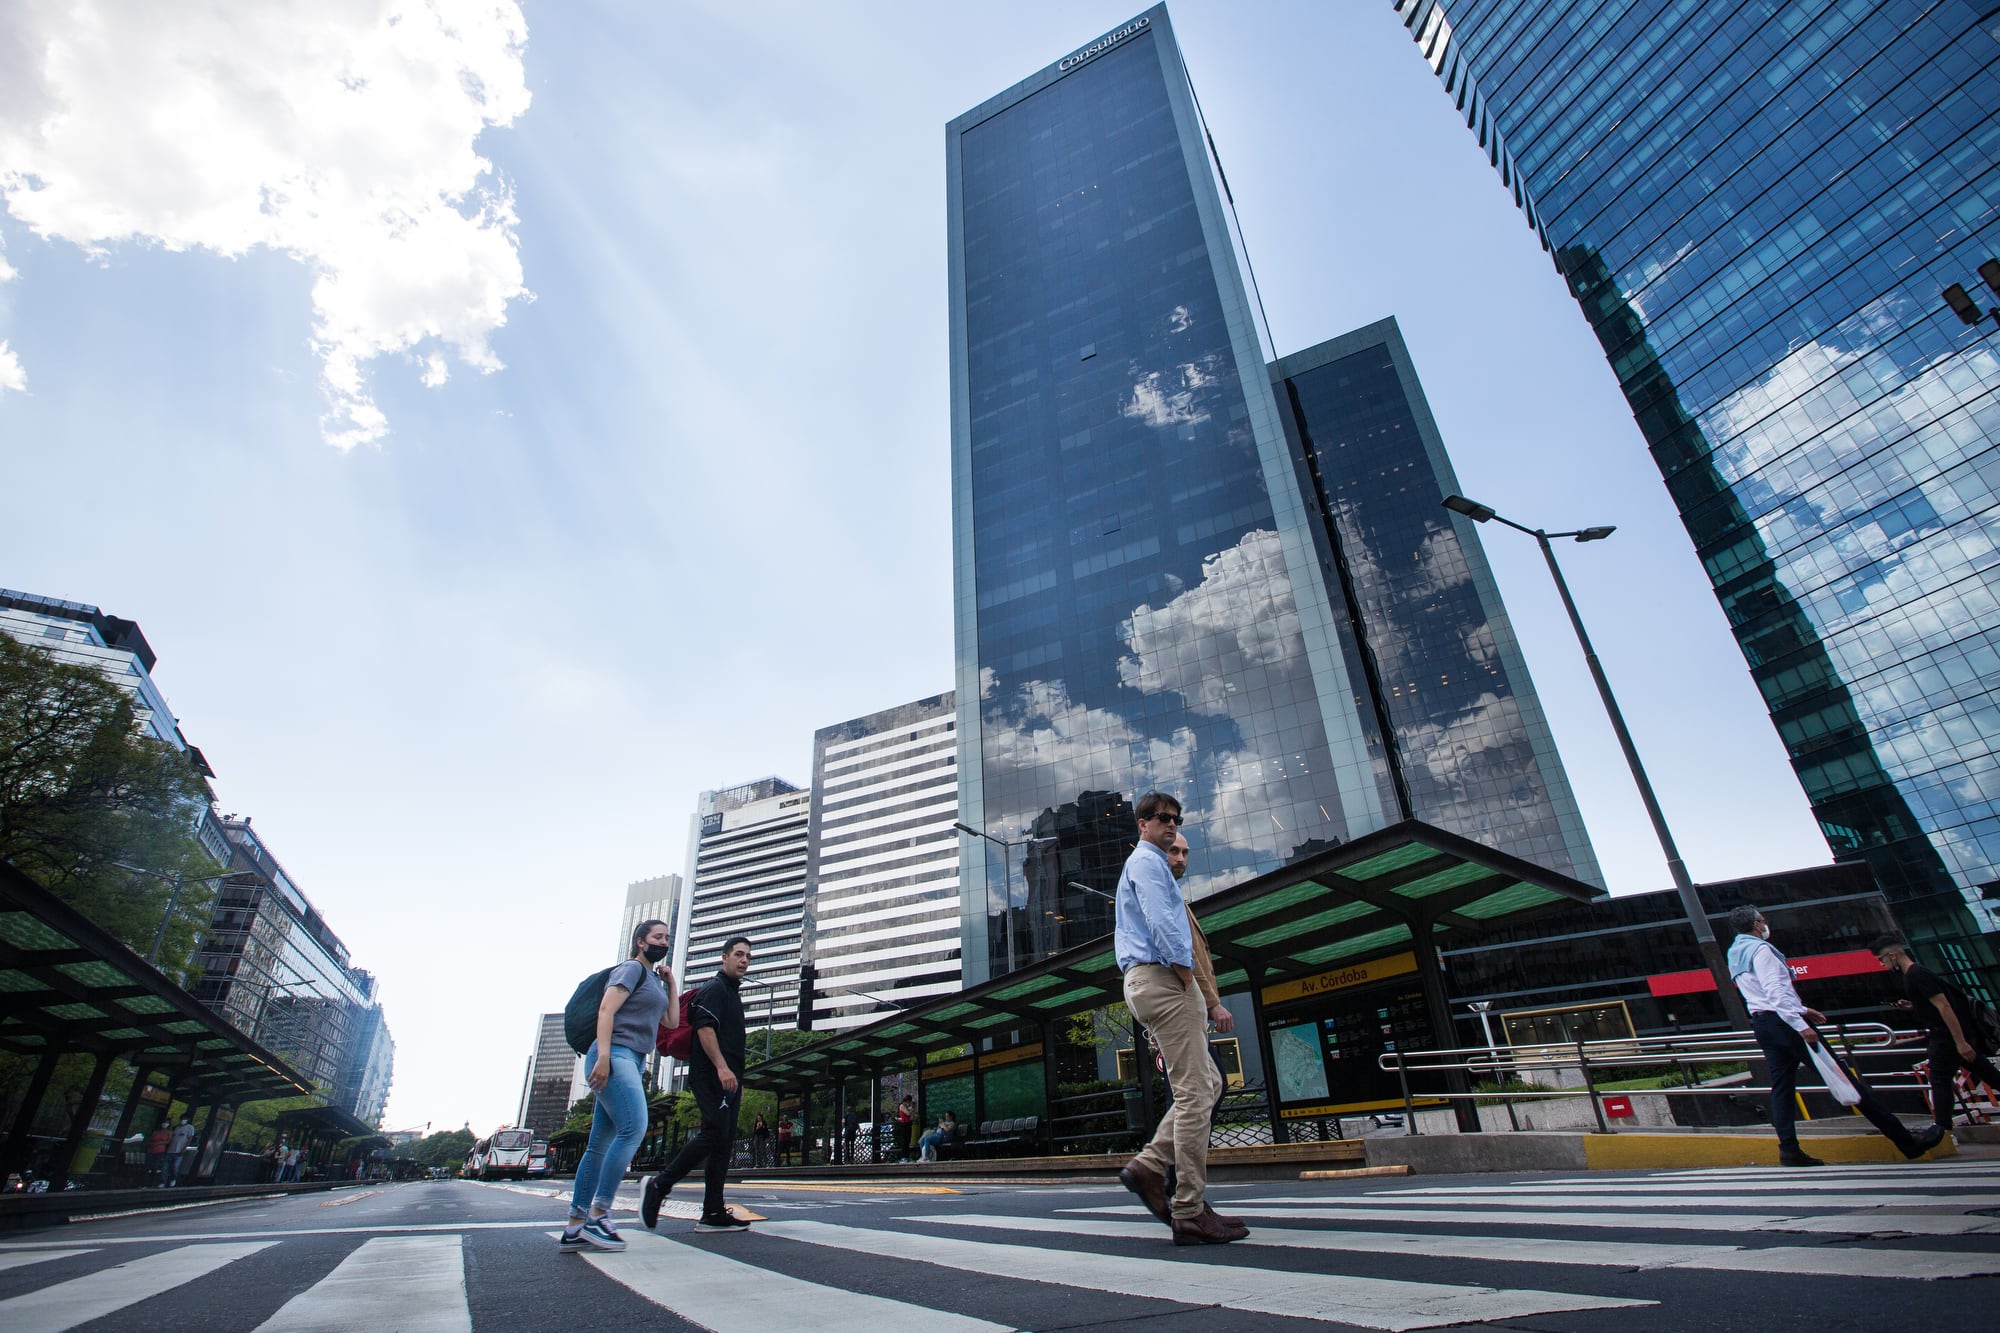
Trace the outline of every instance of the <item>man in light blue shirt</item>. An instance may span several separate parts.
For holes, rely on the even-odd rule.
[[[1732,910],[1729,921],[1736,934],[1727,955],[1730,973],[1749,1010],[1753,1032],[1770,1068],[1770,1115],[1779,1143],[1779,1165],[1805,1167],[1825,1164],[1801,1150],[1795,1129],[1797,1075],[1802,1067],[1812,1067],[1812,1049],[1823,1045],[1815,1025],[1825,1022],[1825,1015],[1806,1006],[1796,993],[1788,960],[1769,942],[1770,926],[1755,907],[1743,906]],[[1933,1124],[1913,1133],[1856,1080],[1860,1098],[1854,1109],[1864,1116],[1908,1158],[1918,1158],[1942,1141],[1943,1129]]]
[[[1171,1230],[1175,1244],[1220,1244],[1244,1238],[1249,1230],[1218,1217],[1204,1200],[1211,1109],[1220,1093],[1220,1078],[1208,1051],[1205,1004],[1195,979],[1193,933],[1167,856],[1183,820],[1179,800],[1162,792],[1148,792],[1136,805],[1140,840],[1124,866],[1115,897],[1114,953],[1124,978],[1124,997],[1134,1018],[1152,1032],[1176,1095],[1151,1141],[1120,1172],[1120,1180]],[[1166,1189],[1166,1172],[1172,1166],[1178,1178],[1170,1201]]]

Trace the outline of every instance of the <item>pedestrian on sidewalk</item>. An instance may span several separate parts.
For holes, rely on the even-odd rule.
[[[184,1155],[197,1136],[197,1131],[185,1112],[172,1131],[168,1149],[163,1165],[164,1169],[163,1186],[168,1187],[178,1186]]]
[[[655,1048],[659,1027],[677,1025],[678,1016],[671,971],[661,966],[670,948],[666,922],[651,918],[638,924],[631,938],[632,956],[609,971],[598,1010],[596,1037],[585,1055],[588,1082],[594,1094],[590,1136],[576,1172],[569,1218],[558,1245],[564,1252],[591,1248],[616,1252],[627,1248],[609,1214],[616,1192],[648,1127],[649,1111],[642,1069]]]
[[[915,1124],[915,1107],[913,1098],[906,1094],[900,1099],[895,1112],[895,1138],[898,1160],[905,1162],[910,1160]]]
[[[777,1126],[776,1142],[777,1162],[781,1166],[789,1163],[793,1154],[794,1136],[793,1122],[789,1116],[781,1116]]]
[[[165,1164],[172,1137],[172,1128],[163,1115],[146,1139],[146,1166],[148,1183],[155,1187],[163,1187],[168,1183]]]
[[[1152,1035],[1161,1052],[1171,1084],[1180,1090],[1151,1140],[1119,1173],[1119,1179],[1171,1230],[1175,1244],[1222,1244],[1245,1238],[1248,1228],[1219,1218],[1205,1200],[1210,1115],[1221,1088],[1206,1036],[1208,1013],[1195,978],[1191,922],[1169,865],[1168,852],[1184,820],[1178,799],[1155,790],[1142,796],[1137,806],[1139,842],[1125,863],[1116,892],[1114,946],[1129,1011]],[[1168,1167],[1175,1169],[1177,1184],[1170,1199],[1165,1185]]]
[[[1815,1026],[1826,1021],[1823,1014],[1804,1005],[1796,993],[1788,961],[1769,941],[1769,925],[1755,907],[1745,906],[1732,910],[1729,921],[1736,934],[1728,951],[1728,969],[1749,1011],[1754,1034],[1769,1066],[1771,1076],[1770,1115],[1779,1143],[1780,1165],[1805,1167],[1825,1164],[1801,1150],[1795,1131],[1795,1088],[1800,1065],[1811,1066],[1811,1048],[1824,1044]],[[1939,1143],[1944,1131],[1933,1124],[1913,1134],[1897,1117],[1885,1109],[1857,1079],[1860,1100],[1854,1107],[1908,1158],[1917,1159]]]
[[[752,1137],[752,1166],[763,1167],[771,1165],[769,1158],[771,1138],[771,1130],[763,1112],[758,1112],[753,1122]]]
[[[753,959],[749,938],[737,935],[725,942],[720,970],[695,995],[689,1006],[689,1018],[695,1029],[696,1047],[687,1080],[701,1114],[701,1124],[672,1162],[644,1183],[640,1218],[648,1228],[656,1227],[660,1205],[673,1186],[698,1166],[705,1166],[704,1199],[697,1232],[743,1232],[751,1225],[728,1212],[724,1200],[724,1186],[737,1131],[745,1053],[745,1020],[738,988]]]
[[[1894,936],[1880,938],[1872,948],[1879,962],[1899,975],[1905,993],[1896,1008],[1911,1010],[1914,1020],[1926,1028],[1928,1061],[1934,1119],[1939,1128],[1950,1131],[1956,1100],[1956,1077],[1961,1068],[2000,1095],[2000,1069],[1993,1064],[1994,1045],[1991,1036],[1975,1019],[1971,1003],[1961,990],[1916,961],[1907,944]]]

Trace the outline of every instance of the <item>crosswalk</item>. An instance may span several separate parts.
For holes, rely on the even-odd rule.
[[[614,1289],[634,1305],[716,1333],[764,1333],[805,1325],[821,1333],[987,1333],[1125,1319],[1216,1306],[1250,1315],[1381,1330],[1413,1330],[1595,1312],[1626,1327],[1701,1326],[1685,1313],[1734,1276],[1767,1299],[1779,1282],[1789,1303],[1821,1301],[1829,1313],[1926,1281],[1925,1311],[1962,1298],[1989,1312],[2000,1282],[2000,1165],[1961,1161],[1915,1166],[1850,1165],[1797,1173],[1766,1168],[1439,1184],[1406,1181],[1324,1190],[1269,1184],[1219,1187],[1214,1202],[1251,1224],[1249,1239],[1223,1249],[1182,1250],[1121,1190],[992,1190],[949,1198],[880,1196],[872,1208],[811,1215],[779,1211],[745,1236],[701,1237],[683,1225],[693,1205],[670,1198],[661,1232],[626,1225],[626,1252],[558,1255],[548,1214],[506,1221],[183,1231],[167,1236],[78,1227],[53,1240],[0,1240],[0,1328],[15,1333],[153,1327],[158,1301],[180,1298],[242,1313],[238,1326],[264,1333],[317,1333],[357,1329],[444,1333],[537,1326]],[[501,1314],[479,1297],[496,1272],[518,1283]],[[233,1284],[234,1272],[300,1272],[295,1281]]]

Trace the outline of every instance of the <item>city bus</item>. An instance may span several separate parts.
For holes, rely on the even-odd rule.
[[[525,1179],[529,1173],[532,1131],[525,1128],[502,1127],[488,1138],[477,1142],[467,1157],[463,1174],[468,1178],[479,1180],[500,1179]]]

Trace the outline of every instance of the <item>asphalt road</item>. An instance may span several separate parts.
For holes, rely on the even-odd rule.
[[[1947,1329],[1993,1328],[2000,1319],[2000,1164],[1959,1159],[1913,1165],[1610,1174],[1428,1177],[1218,1185],[1212,1201],[1250,1221],[1251,1240],[1222,1248],[1180,1248],[1114,1184],[741,1188],[731,1200],[761,1217],[748,1235],[696,1235],[692,1188],[683,1185],[655,1234],[621,1211],[626,1252],[570,1255],[555,1248],[564,1208],[553,1186],[424,1182],[132,1214],[0,1237],[0,1328],[15,1333],[55,1330],[331,1330],[712,1329],[719,1333],[957,1333],[1009,1329],[1276,1330],[1320,1326],[1407,1329],[1459,1326],[1529,1330],[1878,1330],[1918,1319]]]

